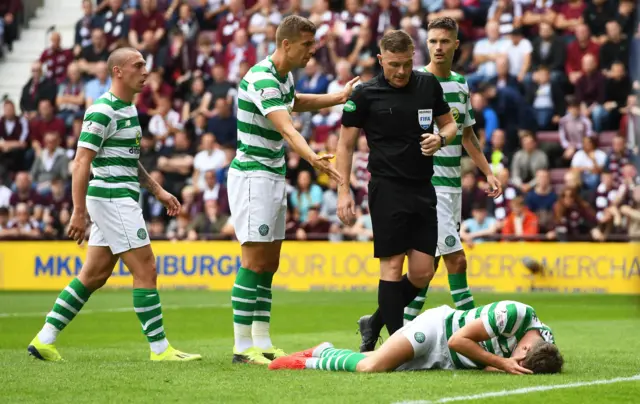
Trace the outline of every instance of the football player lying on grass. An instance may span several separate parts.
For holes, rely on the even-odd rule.
[[[556,346],[551,329],[540,321],[531,307],[523,303],[512,301],[501,301],[465,311],[443,306],[427,310],[395,333],[377,351],[360,353],[344,349],[335,349],[332,344],[326,342],[313,348],[274,360],[269,366],[270,369],[314,369],[356,372],[377,372],[438,369],[480,369],[518,374],[560,373],[564,361]]]

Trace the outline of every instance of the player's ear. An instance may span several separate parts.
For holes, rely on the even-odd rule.
[[[455,49],[458,49],[460,44],[460,40],[456,40],[455,45]]]
[[[382,55],[380,54],[377,55],[378,62],[382,67]]]

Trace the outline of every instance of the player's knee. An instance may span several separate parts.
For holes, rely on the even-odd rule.
[[[357,372],[366,373],[370,373],[383,372],[387,370],[382,368],[380,362],[376,360],[372,357],[367,357],[358,363],[356,368]]]
[[[411,282],[414,286],[418,288],[422,288],[426,287],[430,283],[434,276],[434,272],[433,268],[421,268],[420,270],[410,271],[408,273],[408,277]]]
[[[99,272],[88,274],[82,274],[79,278],[80,280],[87,289],[94,291],[100,288],[105,285],[111,274],[110,272],[106,272]]]
[[[450,274],[458,274],[465,273],[467,269],[467,260],[465,254],[457,254],[451,258],[451,260],[447,264],[447,269]]]

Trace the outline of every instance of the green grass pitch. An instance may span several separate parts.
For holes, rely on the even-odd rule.
[[[57,293],[0,293],[0,403],[95,403],[99,402],[164,403],[176,402],[241,403],[391,403],[418,400],[447,402],[443,398],[470,401],[459,397],[499,391],[628,377],[640,374],[640,302],[638,297],[624,296],[531,294],[507,295],[475,293],[476,304],[483,304],[502,299],[514,299],[532,305],[541,319],[553,328],[566,362],[565,374],[552,376],[513,376],[472,371],[405,372],[385,374],[356,374],[315,371],[273,371],[249,365],[231,365],[232,329],[229,293],[198,291],[163,291],[164,320],[169,340],[177,349],[203,354],[203,361],[188,363],[151,363],[148,359],[148,348],[133,310],[131,292],[110,290],[96,293],[75,320],[60,336],[57,346],[65,359],[65,363],[43,363],[27,356],[26,346],[43,324],[44,316],[55,300]],[[295,293],[275,290],[273,299],[272,332],[276,345],[290,352],[310,347],[324,341],[331,341],[338,347],[357,349],[359,341],[355,326],[358,316],[372,311],[377,296],[371,292],[321,292]],[[640,380],[610,384],[592,385],[487,398],[472,402],[542,403],[640,403]],[[428,294],[427,307],[451,303],[450,296],[442,292]]]

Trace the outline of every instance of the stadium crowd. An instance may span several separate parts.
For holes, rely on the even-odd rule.
[[[140,161],[155,179],[182,201],[183,209],[177,218],[170,218],[154,196],[144,192],[140,200],[152,239],[202,239],[233,238],[225,178],[236,148],[236,85],[248,69],[275,49],[275,29],[283,17],[293,13],[308,16],[317,26],[318,51],[306,67],[296,73],[296,91],[313,94],[338,91],[355,74],[364,82],[379,73],[377,40],[389,29],[403,28],[415,39],[415,68],[429,63],[425,29],[432,18],[449,15],[460,23],[460,45],[452,69],[466,75],[471,91],[477,132],[492,168],[503,184],[504,195],[493,201],[485,196],[482,179],[469,159],[463,159],[461,236],[469,245],[492,239],[571,240],[589,238],[600,241],[640,237],[640,190],[636,166],[640,143],[640,30],[636,0],[352,0],[338,1],[316,0],[99,0],[82,2],[84,17],[77,22],[74,48],[62,49],[60,33],[50,34],[50,45],[34,63],[20,100],[4,99],[0,128],[0,238],[64,239],[72,207],[69,177],[85,108],[110,88],[106,60],[111,50],[128,44],[142,51],[151,72],[147,85],[136,101],[142,128]],[[337,185],[290,151],[286,156],[289,203],[286,236],[291,239],[368,240],[373,236],[367,207],[368,153],[366,138],[359,138],[350,181],[358,206],[358,221],[353,227],[342,226],[336,215]],[[341,117],[341,107],[292,115],[296,127],[319,153],[336,153]],[[13,1],[0,3],[2,33],[7,51],[18,34],[11,26]]]

